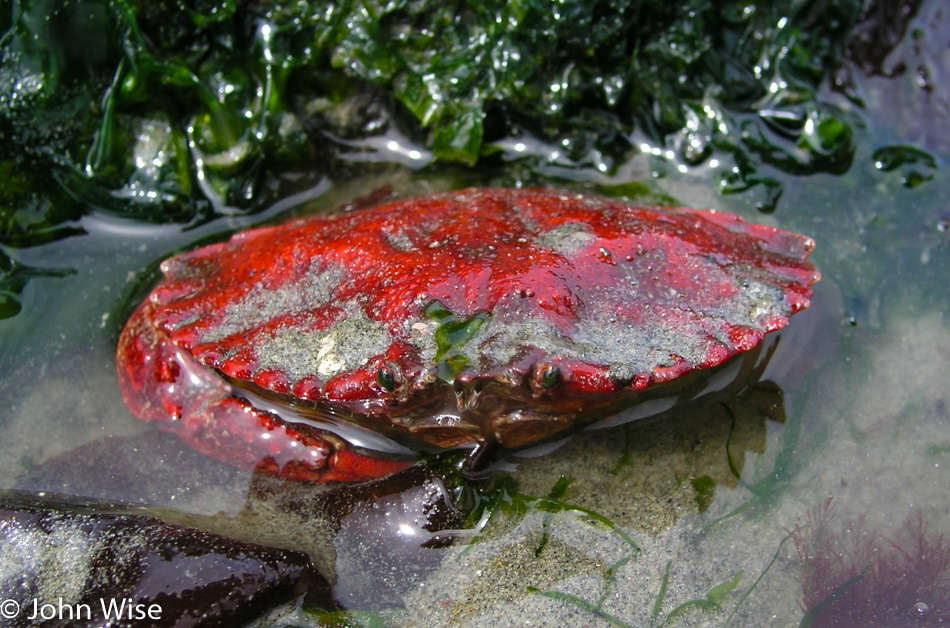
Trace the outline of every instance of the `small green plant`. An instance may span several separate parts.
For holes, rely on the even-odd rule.
[[[340,628],[387,628],[397,623],[406,612],[401,610],[383,611],[328,611],[303,608],[304,612],[318,621],[320,626]]]
[[[705,610],[721,610],[724,599],[737,588],[743,574],[741,570],[732,575],[729,579],[710,589],[704,598],[700,598],[689,600],[675,607],[658,626],[665,626],[675,618],[692,608],[697,608]],[[659,615],[658,610],[662,608],[663,599],[660,595],[665,595],[669,575],[673,561],[669,561],[666,567],[663,581],[651,618],[651,623],[655,623],[655,619]]]
[[[469,490],[468,494],[460,497],[460,502],[468,508],[476,529],[482,531],[498,511],[513,514],[522,514],[534,510],[544,512],[546,515],[559,512],[573,512],[604,525],[617,535],[631,547],[634,555],[639,554],[641,550],[638,544],[619,526],[605,516],[592,510],[568,503],[562,499],[573,480],[561,475],[547,497],[534,497],[517,492],[517,485],[510,476],[503,476],[492,487],[475,492]],[[547,542],[546,532],[543,531],[541,543],[535,553],[540,556]],[[470,546],[478,542],[481,537],[480,533],[473,537]],[[549,524],[547,515],[542,522],[543,527]]]
[[[674,619],[692,608],[699,608],[709,610],[721,609],[724,598],[735,590],[742,576],[742,571],[736,572],[727,580],[709,590],[704,598],[690,600],[676,607],[659,623],[659,619],[667,589],[673,561],[669,561],[666,566],[660,589],[651,613],[650,626],[665,626]],[[578,596],[552,590],[542,591],[532,587],[527,588],[530,592],[539,594],[556,600],[575,605],[615,626],[632,628],[633,624],[628,623],[603,610],[603,605],[615,581],[615,573],[636,556],[628,555],[611,565],[606,575],[604,589],[597,602],[591,603]]]
[[[433,301],[424,311],[427,317],[439,324],[434,334],[437,345],[437,352],[434,358],[438,365],[438,376],[445,381],[452,382],[456,376],[468,367],[470,361],[462,352],[462,348],[467,344],[491,317],[490,312],[480,312],[466,319],[461,318],[438,301]]]
[[[624,627],[630,625],[606,612],[602,608],[613,585],[615,580],[615,574],[632,559],[635,558],[636,554],[630,554],[617,561],[608,568],[604,590],[596,603],[591,603],[577,596],[556,591],[542,591],[533,587],[528,587],[529,592],[539,594],[557,600],[578,606],[584,610],[608,622],[612,625]]]
[[[560,500],[564,495],[574,480],[562,475],[552,488],[546,499],[556,500]],[[549,540],[548,528],[550,524],[551,515],[551,511],[546,511],[542,519],[542,537],[535,551],[535,556],[540,557]]]
[[[690,480],[690,481],[696,493],[696,499],[700,512],[705,512],[715,497],[716,485],[714,480],[708,475],[704,475]]]
[[[693,609],[698,609],[710,611],[721,610],[728,596],[735,592],[739,585],[743,574],[742,570],[735,572],[726,580],[711,588],[704,597],[689,600],[675,607],[663,617],[662,614],[672,570],[673,562],[667,561],[659,590],[651,610],[649,626],[660,628],[665,627],[685,613]],[[591,602],[575,595],[552,590],[543,591],[529,586],[528,591],[566,603],[574,605],[614,626],[625,628],[632,628],[635,624],[628,623],[604,610],[603,606],[616,580],[616,575],[619,570],[640,553],[636,552],[628,555],[615,562],[609,567],[605,577],[604,589],[596,602]],[[738,599],[723,625],[729,626],[742,606],[773,566],[781,553],[785,544],[793,535],[788,533],[780,542],[772,558],[752,584]]]
[[[706,528],[710,529],[740,514],[752,514],[765,511],[765,507],[774,501],[797,473],[803,463],[798,447],[800,438],[803,409],[802,403],[798,402],[797,407],[791,408],[787,415],[783,414],[780,420],[784,425],[772,468],[751,482],[744,478],[731,450],[731,433],[726,445],[727,460],[731,472],[738,481],[739,485],[750,492],[751,496],[744,504],[706,524]],[[733,409],[727,404],[723,404],[727,411],[734,416]]]

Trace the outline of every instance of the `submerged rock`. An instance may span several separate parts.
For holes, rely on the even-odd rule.
[[[306,589],[313,595],[330,587],[315,571],[306,553],[244,543],[191,528],[170,525],[152,517],[109,511],[108,506],[86,507],[40,501],[31,496],[10,493],[0,496],[0,596],[4,601],[0,609],[8,626],[192,626],[196,627],[233,626],[252,620],[275,605],[287,602]]]

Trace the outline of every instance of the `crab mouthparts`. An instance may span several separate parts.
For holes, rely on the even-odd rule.
[[[454,391],[456,403],[459,412],[463,413],[474,410],[477,406],[481,395],[484,389],[484,382],[480,380],[468,383],[464,383],[457,380],[454,383]]]

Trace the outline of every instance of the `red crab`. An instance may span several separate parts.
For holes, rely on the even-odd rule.
[[[117,358],[122,394],[134,415],[174,432],[193,447],[217,459],[273,475],[317,482],[364,480],[388,475],[413,463],[406,454],[426,444],[440,448],[493,442],[509,448],[525,445],[634,403],[644,389],[718,364],[759,344],[766,334],[786,326],[791,315],[807,307],[819,273],[807,260],[813,240],[716,211],[632,206],[622,202],[557,190],[472,189],[400,201],[339,215],[310,217],[238,234],[230,240],[169,259],[160,266],[166,277],[132,316],[120,339]],[[374,451],[373,434],[385,434],[404,455],[394,457]]]

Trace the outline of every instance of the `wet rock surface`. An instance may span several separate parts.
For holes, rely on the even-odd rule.
[[[255,477],[249,489],[247,503],[239,518],[242,527],[277,544],[305,548],[313,557],[318,568],[334,581],[334,601],[343,607],[364,610],[380,610],[401,606],[403,595],[437,568],[459,530],[468,526],[466,512],[456,504],[454,495],[444,480],[424,466],[418,466],[389,478],[368,483],[318,486],[287,482],[261,476]],[[315,597],[308,597],[307,604],[327,610]]]
[[[4,625],[14,626],[235,626],[253,619],[274,606],[285,603],[306,591],[310,600],[317,600],[329,592],[328,582],[316,573],[306,553],[245,543],[194,529],[171,525],[151,517],[114,511],[106,504],[79,505],[39,499],[33,496],[9,492],[0,495],[0,595],[4,600]]]
[[[32,468],[13,487],[23,495],[71,495],[100,504],[117,502],[173,524],[193,527],[251,544],[295,548],[311,557],[315,569],[335,585],[334,598],[345,607],[388,608],[399,605],[400,595],[435,568],[454,530],[465,526],[465,514],[456,504],[444,481],[423,465],[376,482],[314,485],[255,475],[218,462],[187,447],[173,436],[156,430],[128,437],[105,437],[90,442]],[[307,599],[317,608],[330,608],[318,585]]]

